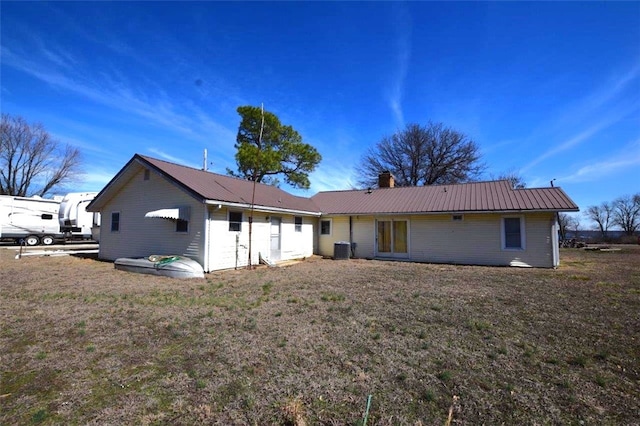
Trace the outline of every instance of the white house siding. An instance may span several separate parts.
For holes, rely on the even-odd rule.
[[[144,180],[144,174],[141,170],[119,191],[118,196],[108,202],[101,211],[102,219],[100,238],[100,259],[113,260],[122,257],[146,257],[152,254],[187,256],[203,264],[204,230],[204,205],[159,175],[151,172],[148,180]],[[187,233],[175,232],[176,224],[174,220],[144,217],[147,212],[160,209],[180,207],[187,206],[191,209]],[[111,212],[120,212],[120,226],[118,232],[111,232]]]
[[[355,215],[351,217],[351,226],[349,216],[322,216],[319,220],[332,220],[332,226],[331,235],[319,235],[318,248],[317,252],[321,255],[330,257],[334,255],[334,243],[344,241],[355,242],[356,246],[354,252],[355,257],[360,258],[370,258],[374,256],[374,236],[375,223],[374,218],[370,216]],[[352,235],[350,235],[350,225],[351,227]]]
[[[302,232],[295,232],[294,216],[290,215],[255,212],[252,227],[252,264],[258,264],[260,254],[270,259],[271,247],[271,217],[278,217],[282,220],[280,233],[281,243],[280,261],[312,256],[313,252],[314,219],[309,217],[303,217]],[[226,207],[219,209],[209,205],[210,216],[209,223],[209,270],[217,270],[248,266],[249,234],[249,222],[250,210],[243,211],[241,232],[229,231],[228,210]],[[230,211],[242,211],[237,208]]]
[[[506,250],[502,248],[501,222],[503,217],[515,215],[491,214],[463,214],[463,221],[452,221],[452,214],[400,216],[383,216],[384,219],[409,220],[409,260],[423,262],[467,264],[525,266],[542,267],[553,267],[553,226],[556,214],[543,212],[518,215],[524,217],[525,243],[525,250]],[[375,216],[352,216],[352,241],[356,243],[355,258],[375,258]],[[349,216],[332,217],[332,236],[319,236],[319,255],[333,256],[333,244],[338,241],[349,241]]]
[[[211,214],[209,220],[209,270],[218,270],[246,266],[248,262],[249,235],[248,212],[243,211],[242,223],[240,232],[230,231],[228,217],[229,209],[225,208],[217,209],[210,207]],[[252,248],[252,258],[257,259],[258,253],[265,247],[258,247],[257,243],[266,232],[269,224],[265,224],[264,216],[254,215],[254,222],[252,230],[254,245]],[[233,209],[231,211],[242,211]]]
[[[374,258],[375,242],[375,219],[371,216],[353,216],[352,222],[353,230],[353,242],[357,243],[354,252],[356,258]]]
[[[319,235],[318,242],[318,254],[324,256],[330,257],[334,255],[334,242],[350,241],[349,228],[349,216],[322,216],[319,222],[326,220],[331,220],[331,235]],[[320,233],[320,224],[319,226],[318,233]]]
[[[313,246],[316,218],[302,215],[302,225],[300,233],[295,231],[295,225],[294,216],[288,215],[286,216],[281,216],[282,220],[281,241],[282,247],[281,260],[299,259],[313,255]]]
[[[412,216],[410,229],[411,235],[411,260],[441,263],[526,266],[541,267],[553,267],[552,227],[554,222],[554,213],[530,213],[525,215],[525,250],[506,250],[502,248],[501,223],[502,217],[515,215],[489,214],[465,214],[462,221],[452,221],[452,215],[434,215]]]

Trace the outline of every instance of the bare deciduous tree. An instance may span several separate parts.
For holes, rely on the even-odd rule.
[[[574,238],[580,238],[579,235],[580,225],[580,220],[575,216],[573,215],[569,217],[568,225],[568,229],[572,231],[573,231]]]
[[[421,126],[417,124],[410,124],[403,130],[381,140],[374,147],[370,148],[362,158],[358,168],[359,178],[359,184],[366,186],[374,186],[378,181],[378,174],[383,171],[389,171],[394,175],[396,186],[411,186],[454,183],[469,181],[477,178],[484,169],[484,165],[480,163],[479,145],[465,135],[439,123],[430,123],[426,126]]]
[[[2,114],[0,142],[0,194],[5,195],[27,196],[36,195],[43,196],[62,184],[69,182],[79,173],[80,161],[80,154],[79,150],[68,145],[64,145],[53,139],[41,124],[29,124],[21,117]]]
[[[613,208],[611,204],[607,202],[605,202],[597,206],[589,206],[586,211],[585,214],[587,218],[595,223],[600,231],[603,240],[606,240],[608,236],[607,235],[608,230],[612,222],[612,218]]]
[[[494,177],[492,174],[491,179],[496,180],[505,180],[509,181],[514,189],[524,189],[527,185],[524,179],[518,172],[513,170],[509,170],[498,175]]]
[[[575,216],[565,213],[558,213],[557,217],[558,221],[560,236],[560,240],[567,240],[567,231],[573,231],[576,238],[578,235],[580,224],[579,220]]]
[[[632,196],[630,195],[623,196],[613,201],[612,205],[613,209],[612,216],[612,222],[623,230],[625,234],[631,236],[640,226],[640,192]]]

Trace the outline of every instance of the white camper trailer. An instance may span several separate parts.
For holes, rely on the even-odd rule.
[[[59,200],[30,197],[6,196],[2,195],[0,199],[0,239],[11,239],[17,242],[22,241],[26,244],[32,246],[40,244],[49,245],[53,244],[55,240],[63,237],[59,225],[58,219],[60,204]]]
[[[59,214],[59,218],[60,230],[66,239],[92,239],[92,228],[100,225],[100,213],[87,212],[86,207],[96,196],[98,192],[85,192],[83,193],[68,193],[63,199],[60,205]]]
[[[0,196],[0,240],[11,240],[31,246],[40,244],[51,245],[57,240],[92,239],[92,227],[100,226],[100,213],[86,212],[86,207],[95,196],[97,192],[88,192],[84,193],[70,193],[63,197],[57,197],[53,199],[45,199],[36,196],[32,197]]]

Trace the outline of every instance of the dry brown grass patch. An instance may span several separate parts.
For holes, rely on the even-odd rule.
[[[357,260],[335,262],[316,258],[282,268],[230,271],[208,274],[205,280],[183,281],[116,271],[111,263],[74,257],[13,259],[13,253],[0,248],[0,268],[1,424],[75,424],[100,423],[185,424],[355,424],[362,421],[368,394],[373,396],[367,425],[445,424],[452,406],[452,424],[628,424],[636,422],[640,406],[640,341],[635,337],[640,326],[640,247],[625,247],[619,252],[562,251],[562,266],[556,270],[457,266]]]

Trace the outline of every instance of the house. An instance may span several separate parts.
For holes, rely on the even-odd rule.
[[[524,189],[514,189],[508,180],[414,187],[394,187],[394,177],[386,171],[379,176],[379,189],[320,192],[311,198],[322,212],[319,227],[318,254],[330,255],[336,241],[350,241],[353,257],[391,259],[436,263],[554,267],[559,264],[557,213],[561,211],[578,211],[577,205],[558,187]]]
[[[122,257],[143,257],[152,254],[177,254],[190,257],[199,262],[206,272],[248,265],[251,247],[251,264],[257,264],[261,257],[274,262],[305,257],[315,254],[332,257],[338,244],[347,244],[352,257],[443,263],[551,267],[559,265],[556,213],[563,211],[579,211],[574,202],[559,187],[524,189],[513,189],[507,181],[498,181],[416,187],[395,187],[391,173],[381,173],[378,189],[321,192],[309,198],[295,196],[275,187],[191,168],[136,154],[93,200],[86,210],[103,213],[100,235],[100,258],[110,260]],[[253,236],[249,244],[249,228]]]
[[[311,256],[314,251],[314,234],[320,212],[310,198],[295,196],[273,186],[258,183],[254,186],[253,182],[187,167],[136,154],[116,175],[95,198],[86,210],[102,213],[99,257],[108,261],[123,257],[144,257],[154,254],[175,254],[192,258],[202,265],[206,272],[244,266],[249,263],[249,227],[252,234],[251,254],[252,264],[257,264],[260,256],[272,262]],[[253,206],[253,222],[249,223]]]

